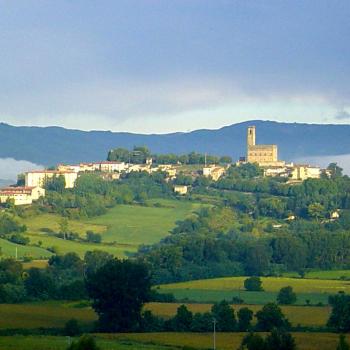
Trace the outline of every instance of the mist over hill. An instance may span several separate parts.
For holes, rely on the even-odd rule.
[[[236,159],[246,153],[246,130],[248,125],[255,125],[257,129],[257,143],[273,143],[279,145],[279,158],[285,160],[306,159],[310,157],[318,157],[343,155],[350,154],[350,125],[286,123],[256,120],[252,120],[227,126],[216,130],[198,130],[186,133],[156,134],[147,135],[122,132],[100,131],[84,131],[67,129],[59,127],[17,127],[2,123],[0,125],[0,135],[1,139],[0,158],[12,158],[16,160],[25,160],[35,164],[52,165],[59,163],[71,163],[85,161],[104,160],[109,149],[117,147],[131,148],[136,145],[146,145],[155,153],[186,153],[191,151],[204,152],[217,155],[229,155]]]

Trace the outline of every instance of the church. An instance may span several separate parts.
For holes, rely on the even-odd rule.
[[[256,130],[255,126],[249,126],[247,132],[247,154],[246,161],[249,163],[257,163],[261,166],[279,166],[282,162],[278,162],[278,149],[277,145],[271,144],[273,145],[262,145],[256,144]]]

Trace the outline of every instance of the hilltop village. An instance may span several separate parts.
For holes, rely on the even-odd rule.
[[[81,174],[90,173],[95,173],[100,175],[105,181],[117,180],[125,174],[133,172],[145,172],[150,174],[158,172],[166,173],[166,178],[168,181],[173,180],[181,173],[185,173],[194,179],[200,176],[208,177],[213,181],[218,181],[227,171],[232,166],[240,166],[244,164],[257,164],[263,171],[263,176],[268,177],[278,177],[286,179],[288,183],[299,183],[310,178],[316,179],[320,178],[322,174],[329,176],[328,170],[307,164],[299,164],[289,163],[278,159],[278,145],[264,145],[256,143],[256,130],[255,126],[250,126],[247,131],[247,149],[246,156],[240,158],[237,162],[233,163],[231,159],[226,159],[225,164],[216,164],[211,162],[207,162],[207,156],[205,156],[204,163],[196,169],[186,169],[179,160],[174,164],[156,164],[151,156],[142,160],[142,163],[136,162],[129,157],[129,161],[111,161],[113,160],[75,164],[71,165],[65,164],[60,164],[54,169],[48,169],[29,171],[24,174],[24,178],[20,179],[16,185],[7,187],[0,189],[0,203],[5,203],[11,201],[16,205],[29,205],[40,198],[45,196],[45,185],[48,180],[59,177],[64,178],[65,188],[69,189],[74,187],[77,179]],[[181,184],[174,184],[173,191],[180,195],[186,195],[190,189],[190,186]],[[136,158],[139,151],[135,151]]]

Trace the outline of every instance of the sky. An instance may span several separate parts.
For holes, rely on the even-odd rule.
[[[53,1],[41,0],[0,0],[0,121],[15,125],[55,125],[84,130],[107,130],[146,133],[162,133],[219,127],[251,119],[317,123],[350,123],[350,1],[346,0],[251,0],[231,1],[219,0],[68,0]]]

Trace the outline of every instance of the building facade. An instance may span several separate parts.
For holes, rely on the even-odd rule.
[[[52,178],[56,176],[64,176],[65,182],[65,188],[73,188],[78,177],[77,173],[73,171],[67,171],[47,170],[38,170],[34,171],[25,173],[25,186],[30,187],[45,187],[45,181]]]

